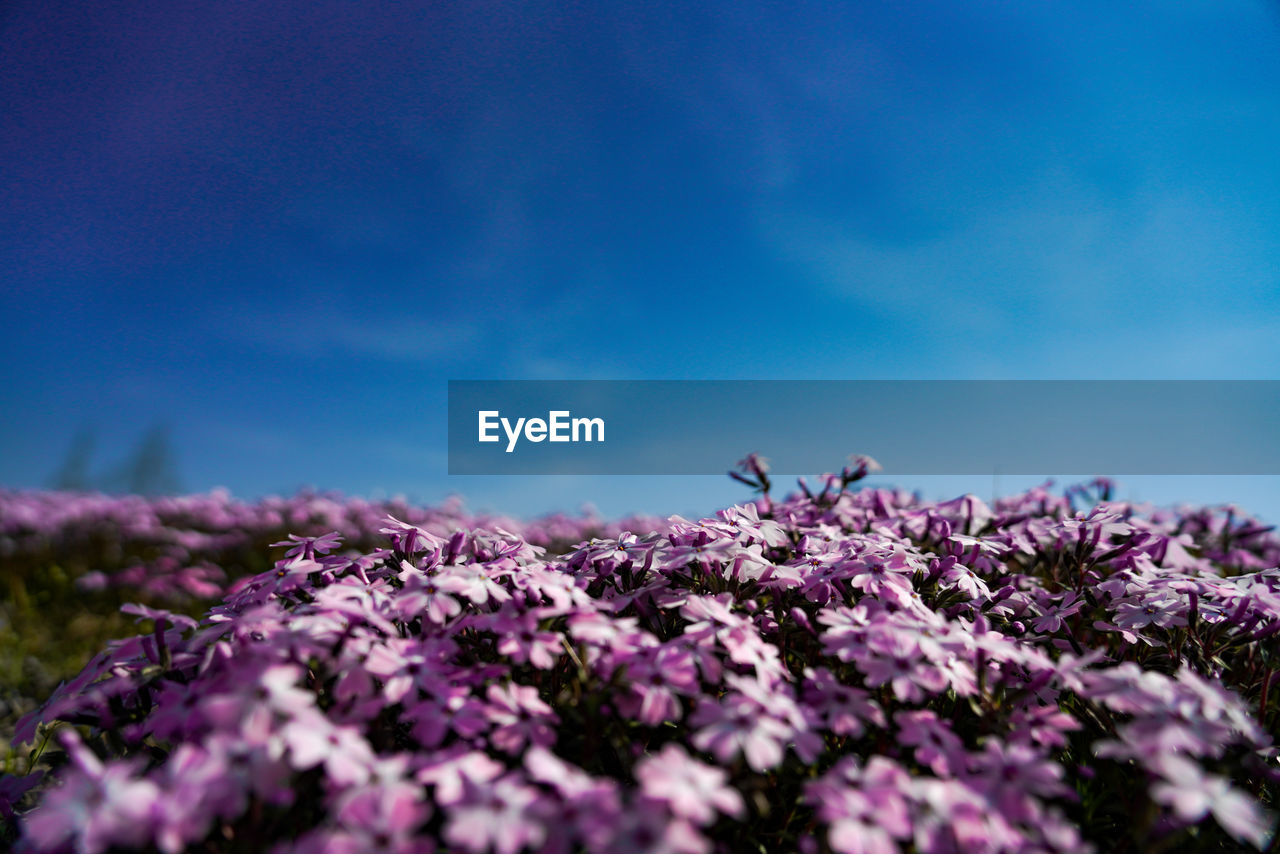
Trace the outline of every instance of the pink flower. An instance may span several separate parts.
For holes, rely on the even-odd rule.
[[[1046,607],[1042,615],[1032,620],[1031,626],[1034,631],[1047,634],[1057,633],[1062,628],[1064,618],[1078,613],[1085,604],[1084,600],[1078,595],[1073,593],[1065,596],[1060,603],[1055,606]]]
[[[381,533],[388,534],[399,550],[405,554],[412,555],[420,551],[438,552],[445,545],[445,541],[418,526],[407,523],[389,515],[386,519],[386,524],[380,529]]]
[[[506,602],[512,595],[497,582],[500,573],[482,566],[471,565],[444,566],[439,570],[440,584],[447,578],[450,585],[449,592],[460,594],[476,605],[484,605],[492,601],[497,603]]]
[[[523,848],[539,844],[545,836],[545,827],[536,817],[533,808],[539,801],[538,793],[520,782],[516,775],[509,774],[480,786],[465,782],[462,800],[446,808],[447,820],[443,834],[449,843],[474,854],[491,851],[495,854],[515,854]]]
[[[950,776],[957,770],[963,769],[965,760],[963,742],[952,732],[948,723],[929,710],[900,711],[893,717],[899,729],[898,736],[901,742],[914,748],[916,761],[929,768],[940,777]]]
[[[1061,765],[1053,761],[1026,744],[1005,744],[994,738],[988,738],[981,753],[971,754],[969,773],[971,779],[978,779],[1001,807],[1002,813],[1007,817],[1019,817],[1024,809],[1023,798],[1029,794],[1044,798],[1052,798],[1064,795],[1069,791],[1063,782],[1064,771]]]
[[[691,723],[697,728],[691,740],[695,747],[713,754],[722,762],[729,762],[740,754],[744,756],[749,766],[757,771],[763,771],[781,764],[785,747],[793,732],[788,724],[773,717],[756,703],[740,693],[732,692],[721,701],[700,703],[695,711]]]
[[[927,694],[936,694],[945,690],[950,681],[947,673],[923,657],[917,644],[905,632],[891,632],[872,635],[872,645],[854,652],[855,662],[866,678],[866,684],[871,687],[889,684],[900,701],[920,702]]]
[[[746,811],[742,798],[737,790],[727,785],[727,773],[722,769],[711,766],[693,758],[679,745],[668,743],[657,756],[648,756],[638,764],[635,773],[646,795],[667,805],[673,813],[700,825],[712,824],[717,812],[739,817]]]
[[[417,771],[416,780],[434,786],[435,802],[448,806],[460,803],[469,788],[481,788],[502,774],[505,767],[484,753],[459,746],[433,756]]]
[[[548,833],[547,848],[553,851],[572,850],[576,841],[589,850],[605,850],[620,821],[621,805],[618,783],[612,779],[593,777],[577,766],[563,760],[542,747],[533,747],[525,752],[524,767],[532,781],[551,787],[554,796],[543,805],[548,816]]]
[[[412,693],[414,700],[421,693],[431,693],[451,669],[446,662],[456,650],[456,645],[447,638],[428,638],[420,640],[405,638],[394,638],[372,646],[364,663],[367,672],[382,679],[384,684],[383,692],[387,703],[394,704],[402,701]]]
[[[805,707],[811,709],[828,729],[836,735],[857,737],[863,734],[868,723],[883,727],[885,723],[884,712],[865,690],[843,684],[825,667],[805,668],[803,694]]]
[[[319,554],[326,554],[334,550],[341,544],[342,534],[336,530],[316,537],[305,537],[290,534],[285,541],[272,543],[271,547],[289,547],[285,554],[286,558],[300,558],[307,561],[311,561]]]
[[[645,724],[656,726],[666,721],[679,719],[682,714],[679,696],[696,694],[699,687],[698,669],[693,655],[690,650],[671,645],[646,648],[630,659],[626,675],[635,698],[626,698],[621,701],[626,712]]]
[[[531,611],[514,616],[507,614],[496,615],[493,622],[493,629],[499,636],[497,648],[499,653],[507,656],[517,663],[528,663],[537,669],[548,670],[554,668],[563,653],[562,636],[557,632],[540,630],[538,616]]]
[[[890,761],[877,756],[863,769],[852,759],[844,760],[824,776],[806,786],[805,797],[816,809],[819,818],[829,825],[828,840],[832,850],[844,854],[887,854],[900,850],[896,840],[908,838],[911,833],[910,811],[903,792],[910,786],[910,778],[902,769]]]
[[[1255,798],[1231,786],[1225,778],[1206,774],[1197,762],[1175,755],[1161,755],[1152,763],[1159,771],[1161,781],[1152,787],[1152,796],[1157,802],[1169,805],[1181,820],[1191,823],[1199,822],[1210,814],[1235,839],[1249,843],[1260,850],[1265,848],[1274,830],[1274,822]]]
[[[73,770],[62,777],[62,785],[50,791],[24,821],[25,838],[43,850],[55,850],[69,844],[83,854],[96,854],[114,846],[142,847],[150,840],[154,827],[150,817],[162,793],[154,783],[137,775],[139,763],[130,761],[103,763],[80,740],[74,731],[64,730],[61,741],[72,761]]]
[[[346,726],[333,726],[326,717],[316,712],[297,717],[284,726],[281,735],[290,752],[291,763],[296,769],[304,770],[323,763],[327,775],[335,784],[344,785],[365,783],[375,759],[373,751],[358,728]]]
[[[165,794],[159,801],[151,817],[155,824],[156,845],[167,854],[176,854],[206,836],[215,819],[230,820],[242,813],[247,802],[250,786],[246,770],[233,764],[234,760],[227,752],[225,742],[218,739],[210,739],[206,748],[189,743],[180,744],[171,754],[161,773],[154,778]]]
[[[205,697],[198,697],[189,689],[170,689],[166,696],[192,707],[209,725],[224,731],[236,732],[259,741],[265,740],[273,730],[274,722],[278,717],[291,717],[308,713],[315,707],[315,696],[295,686],[301,672],[297,666],[288,664],[273,664],[254,674],[254,668],[262,665],[258,662],[244,662],[234,676],[220,686],[223,690],[207,687]],[[171,726],[180,727],[182,722],[174,719]],[[169,710],[181,709],[170,704]]]
[[[430,816],[431,808],[423,799],[423,787],[405,776],[409,762],[406,755],[377,760],[370,767],[370,781],[366,784],[351,787],[340,793],[334,805],[337,821],[355,836],[363,840],[366,851],[379,847],[408,848],[415,832]]]
[[[1124,629],[1137,630],[1151,626],[1164,627],[1185,625],[1186,622],[1181,613],[1185,609],[1182,604],[1171,599],[1150,596],[1134,601],[1119,602],[1116,607],[1115,624]]]
[[[877,555],[861,556],[852,560],[844,567],[851,571],[849,582],[850,586],[863,591],[869,595],[881,598],[897,597],[914,591],[909,576],[919,568],[918,562],[910,559],[903,550],[896,550],[887,556]]]
[[[447,684],[442,681],[434,684],[431,690],[425,692],[420,701],[407,707],[403,715],[404,719],[413,724],[412,735],[424,746],[433,748],[439,746],[451,731],[469,741],[490,728],[488,708],[481,700],[472,696],[471,689],[464,685]]]
[[[710,843],[691,822],[683,819],[670,819],[665,810],[660,806],[642,799],[624,812],[619,823],[613,830],[612,837],[601,850],[608,852],[624,852],[638,854],[709,854],[711,847]]]
[[[496,727],[490,739],[496,747],[509,753],[517,753],[526,743],[547,746],[556,741],[552,726],[558,719],[550,707],[540,698],[536,688],[514,683],[491,685],[486,693],[489,703],[489,718]]]
[[[308,495],[243,506],[222,498],[40,500],[0,493],[0,552],[25,561],[63,543],[99,542],[108,591],[138,589],[151,604],[127,609],[161,629],[113,643],[16,728],[19,739],[39,742],[41,722],[93,733],[93,753],[66,728],[69,762],[51,764],[38,791],[25,779],[0,777],[0,811],[10,810],[26,849],[84,851],[251,846],[288,854],[420,854],[440,848],[482,854],[636,851],[709,854],[757,840],[769,848],[843,852],[1078,851],[1107,847],[1110,822],[1087,807],[1147,786],[1154,834],[1187,831],[1208,847],[1268,845],[1276,780],[1273,720],[1280,684],[1267,654],[1280,630],[1280,537],[1257,523],[1234,524],[1231,511],[1153,511],[1107,502],[1085,515],[1041,488],[988,508],[970,497],[939,504],[888,489],[849,490],[850,471],[822,477],[828,489],[729,509],[700,522],[559,517],[529,523],[467,514],[457,504],[429,510]],[[282,524],[330,527],[363,548],[381,528],[394,546],[334,557],[338,536],[291,537],[275,570],[242,581],[198,622],[162,610],[164,596],[198,594],[219,557],[283,537]]]
[[[751,631],[750,621],[732,611],[733,595],[725,593],[716,596],[690,595],[684,598],[680,606],[680,612],[689,622],[684,631],[685,636],[700,643],[708,643],[718,640],[723,642],[736,632]]]
[[[398,598],[398,611],[404,619],[410,620],[418,616],[425,616],[428,621],[437,625],[442,625],[462,612],[462,605],[455,596],[468,591],[468,584],[457,576],[446,573],[426,574],[414,568],[406,561],[401,561],[403,569],[399,576],[405,583],[404,591]]]

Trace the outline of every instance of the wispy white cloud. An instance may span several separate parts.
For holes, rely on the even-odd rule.
[[[1121,202],[1048,183],[1032,189],[1020,200],[992,207],[963,226],[909,243],[881,241],[842,220],[799,212],[760,214],[760,240],[804,280],[845,304],[873,311],[896,328],[958,329],[978,342],[991,342],[994,360],[975,350],[973,366],[1000,375],[1025,368],[1027,354],[1035,354],[1037,367],[1085,376],[1125,369],[1136,375],[1256,375],[1280,361],[1280,242],[1245,212],[1198,192],[1150,191]],[[1088,353],[1108,353],[1105,361],[1087,358]]]
[[[358,315],[344,312],[334,301],[278,312],[246,310],[242,317],[209,317],[205,325],[210,334],[229,337],[243,344],[288,355],[310,358],[356,356],[396,363],[452,363],[463,359],[479,339],[479,330],[469,323],[412,313],[407,309],[394,310],[389,305],[385,316]]]

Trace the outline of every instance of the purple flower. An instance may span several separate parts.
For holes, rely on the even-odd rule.
[[[420,527],[400,520],[392,516],[388,515],[380,532],[389,535],[393,542],[402,553],[410,555],[423,551],[439,552],[445,544],[442,539]]]
[[[24,837],[43,850],[56,850],[66,845],[86,854],[96,854],[114,846],[144,846],[153,834],[152,813],[161,795],[160,789],[151,781],[139,776],[139,763],[134,761],[102,762],[79,739],[73,731],[63,731],[62,743],[72,762],[72,772],[62,775],[62,784],[48,793],[24,821]]]
[[[849,759],[840,763],[829,773],[806,787],[806,800],[815,806],[819,818],[828,824],[828,841],[833,851],[843,854],[877,854],[900,851],[897,840],[909,838],[911,831],[910,811],[904,794],[910,785],[909,778],[902,769],[882,757],[874,757],[865,770]]]
[[[0,489],[0,551],[26,565],[69,543],[108,543],[86,559],[111,597],[134,590],[149,604],[125,609],[157,626],[109,646],[16,727],[20,741],[34,743],[63,725],[69,763],[43,763],[30,778],[0,778],[0,797],[29,851],[253,847],[288,852],[693,852],[709,854],[758,839],[771,849],[804,851],[1083,851],[1107,847],[1110,824],[1087,806],[1147,792],[1151,833],[1175,842],[1184,827],[1206,848],[1268,844],[1279,777],[1273,728],[1280,683],[1268,654],[1280,629],[1280,536],[1224,509],[1155,510],[1108,501],[1077,515],[1071,501],[1039,488],[988,506],[970,496],[939,504],[895,489],[849,489],[855,469],[823,477],[824,492],[765,498],[696,521],[556,516],[530,522],[469,513],[456,503],[433,509],[305,495],[244,506],[222,495],[157,500],[13,496]],[[181,616],[167,599],[207,595],[225,564],[274,541],[290,552],[268,572],[239,580],[200,620]],[[284,538],[283,524],[335,533]],[[45,785],[18,800],[43,769]]]
[[[820,750],[821,740],[809,730],[809,717],[778,685],[772,690],[752,680],[731,675],[725,678],[734,688],[728,695],[716,702],[704,701],[697,706],[690,724],[696,728],[691,741],[696,748],[713,754],[722,762],[728,762],[740,754],[755,771],[764,771],[781,763],[787,743],[794,743],[797,753],[811,761]]]
[[[292,766],[302,771],[323,763],[328,778],[338,785],[360,784],[367,781],[375,759],[373,751],[358,728],[346,726],[333,726],[326,717],[317,713],[309,713],[297,717],[284,726],[281,735],[289,750]]]
[[[1077,594],[1067,594],[1058,605],[1046,607],[1041,615],[1032,620],[1031,626],[1034,631],[1047,634],[1052,634],[1061,630],[1063,626],[1063,620],[1067,617],[1078,613],[1085,604],[1084,600]]]
[[[647,757],[638,764],[635,773],[645,795],[666,804],[673,813],[701,826],[714,822],[717,812],[733,816],[741,816],[745,809],[742,797],[737,790],[727,785],[727,773],[722,769],[711,766],[693,758],[679,745],[668,743],[658,755]]]
[[[440,571],[440,580],[449,579],[449,593],[458,593],[476,605],[484,605],[490,602],[501,603],[510,599],[511,595],[498,581],[502,571],[474,565],[443,566]]]
[[[420,640],[393,638],[386,642],[371,646],[364,664],[367,672],[382,679],[384,684],[383,691],[387,704],[399,703],[412,693],[415,700],[419,693],[431,694],[450,671],[446,663],[456,649],[453,643],[446,639],[431,638]]]
[[[719,702],[706,702],[698,706],[691,723],[698,728],[691,739],[695,747],[713,754],[722,762],[729,762],[740,754],[744,756],[749,766],[758,772],[777,766],[781,761],[790,730],[784,723],[761,712],[757,705],[738,695],[731,695]]]
[[[550,787],[554,795],[542,805],[547,816],[548,847],[554,850],[571,850],[575,842],[582,842],[588,850],[604,850],[620,820],[621,804],[618,785],[613,779],[592,777],[580,768],[562,760],[542,747],[532,747],[525,753],[524,767],[531,781]]]
[[[398,599],[398,611],[402,618],[410,620],[418,616],[425,616],[428,621],[437,625],[442,625],[462,612],[462,606],[457,597],[466,593],[470,586],[462,579],[449,573],[425,574],[405,561],[400,561],[403,569],[399,576],[406,586]]]
[[[317,555],[327,554],[341,545],[342,534],[336,530],[316,537],[304,537],[290,534],[285,541],[271,543],[272,547],[289,547],[285,558],[300,558],[307,561],[313,561]]]
[[[490,728],[491,722],[488,707],[479,699],[473,696],[470,688],[464,685],[448,684],[442,681],[433,685],[416,704],[409,705],[403,714],[404,719],[413,724],[411,732],[420,744],[432,748],[439,746],[451,731],[468,740],[473,739]]]
[[[412,850],[415,831],[431,816],[431,808],[424,800],[422,787],[405,776],[409,763],[405,755],[375,761],[370,768],[370,779],[367,784],[350,787],[339,794],[334,805],[336,820],[369,850],[382,847],[397,850]]]
[[[803,695],[806,708],[811,709],[827,729],[836,735],[857,737],[862,735],[868,724],[884,727],[885,723],[884,713],[878,703],[871,699],[865,690],[843,684],[828,668],[806,668]]]
[[[1063,781],[1064,773],[1062,766],[1044,756],[1027,744],[1005,744],[994,738],[989,738],[983,746],[983,752],[970,755],[968,778],[971,783],[979,786],[999,805],[1003,816],[1017,818],[1035,814],[1025,801],[1027,794],[1047,799],[1062,796],[1069,792]]]
[[[867,648],[854,653],[856,664],[865,675],[867,686],[874,687],[888,684],[900,701],[920,702],[927,694],[937,694],[946,689],[951,681],[947,673],[922,655],[917,639],[903,631],[891,630],[871,633]]]
[[[494,618],[493,629],[499,636],[497,651],[518,663],[528,663],[536,668],[548,670],[555,666],[563,652],[562,637],[559,633],[539,629],[539,620],[534,612],[527,612],[517,615],[501,614]]]
[[[963,769],[965,761],[963,743],[951,730],[950,726],[930,710],[901,711],[895,715],[894,720],[898,727],[898,737],[901,742],[913,748],[917,762],[928,767],[940,777],[952,776],[956,770]]]
[[[712,846],[691,822],[681,819],[671,819],[660,805],[642,799],[624,812],[610,839],[600,850],[610,852],[635,852],[639,854],[709,854]]]
[[[1206,774],[1196,762],[1174,755],[1161,755],[1155,763],[1160,772],[1160,782],[1152,787],[1152,795],[1157,802],[1170,806],[1178,817],[1187,823],[1197,823],[1211,814],[1218,823],[1237,840],[1249,843],[1260,850],[1265,848],[1274,830],[1274,820],[1262,808],[1256,799],[1233,787],[1222,777]]]
[[[461,803],[468,788],[483,789],[487,783],[496,779],[503,773],[504,766],[482,752],[456,748],[449,751],[437,754],[426,761],[416,774],[416,780],[434,786],[435,801],[446,806]]]
[[[157,847],[168,854],[186,850],[188,846],[204,838],[216,819],[230,820],[242,813],[247,803],[249,782],[243,769],[237,769],[222,740],[210,739],[207,748],[189,743],[180,744],[170,756],[157,781],[165,797],[158,798],[151,816],[156,825],[155,833]]]
[[[620,698],[620,708],[640,722],[653,726],[672,720],[678,720],[682,714],[679,697],[694,695],[699,687],[698,669],[692,650],[671,645],[645,648],[631,658],[627,670],[633,696]]]
[[[15,806],[19,803],[26,793],[40,783],[44,776],[44,771],[37,771],[29,774],[20,776],[8,774],[0,775],[0,817],[9,820],[15,817]]]
[[[536,791],[521,782],[516,775],[509,774],[480,786],[465,780],[462,798],[448,807],[444,836],[450,844],[474,854],[491,851],[495,854],[514,854],[527,846],[538,845],[546,835],[545,825],[537,819],[535,808],[541,799]]]
[[[1134,601],[1124,601],[1116,604],[1115,624],[1124,629],[1137,630],[1152,626],[1164,627],[1185,625],[1185,620],[1180,613],[1183,609],[1182,605],[1173,599],[1149,597]]]
[[[555,736],[552,727],[558,719],[550,707],[541,699],[536,688],[512,683],[501,685],[491,685],[488,690],[489,711],[488,716],[495,727],[491,740],[496,747],[509,753],[516,753],[527,744],[546,746],[554,742]]]

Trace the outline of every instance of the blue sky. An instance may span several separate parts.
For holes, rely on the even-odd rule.
[[[1280,7],[1275,2],[1040,2],[460,4],[318,2],[103,4],[8,0],[0,10],[0,462],[0,484],[46,485],[79,430],[95,431],[98,470],[117,464],[155,423],[170,426],[184,487],[226,486],[245,497],[310,485],[361,494],[404,493],[426,501],[459,491],[474,504],[525,513],[591,501],[607,511],[704,511],[741,495],[726,478],[463,479],[445,476],[445,382],[452,378],[923,378],[1276,378],[1280,344]],[[1144,479],[1128,488],[1140,499],[1236,501],[1280,519],[1280,478]],[[926,491],[991,491],[990,481],[921,482]]]

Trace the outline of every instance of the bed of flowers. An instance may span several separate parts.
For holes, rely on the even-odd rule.
[[[695,523],[675,516],[656,528],[587,539],[557,555],[546,532],[496,525],[438,531],[401,515],[380,519],[381,546],[353,548],[341,533],[290,536],[277,544],[271,569],[238,581],[199,619],[143,605],[125,606],[145,633],[110,645],[20,723],[15,737],[38,758],[30,773],[0,777],[0,806],[9,840],[23,851],[521,852],[1225,851],[1273,846],[1280,773],[1276,743],[1280,720],[1280,541],[1270,529],[1230,508],[1158,511],[1109,500],[1103,481],[1060,497],[1040,488],[987,505],[973,496],[931,503],[899,491],[854,487],[868,467],[862,462],[784,499],[771,499],[765,467],[753,456],[737,475],[762,494]]]
[[[147,497],[65,492],[14,491],[0,489],[0,555],[10,579],[30,568],[28,583],[40,585],[52,566],[70,578],[80,592],[122,587],[135,594],[178,602],[221,597],[227,579],[270,567],[268,544],[288,534],[305,535],[337,531],[350,547],[371,550],[381,544],[383,522],[390,514],[442,537],[456,530],[481,527],[500,528],[517,533],[529,543],[542,546],[572,544],[587,536],[620,532],[620,525],[655,525],[658,520],[628,519],[609,522],[588,511],[578,515],[553,514],[530,521],[468,512],[458,498],[437,506],[419,507],[401,498],[373,501],[327,493],[303,492],[287,498],[271,496],[252,503],[236,500],[224,489],[196,495]]]
[[[499,528],[517,533],[530,543],[559,550],[589,537],[657,527],[661,521],[640,519],[605,520],[590,511],[574,515],[554,514],[528,521],[468,512],[459,499],[423,508],[400,498],[375,501],[311,492],[244,503],[222,490],[193,495],[149,497],[85,493],[0,490],[0,733],[10,732],[14,719],[64,680],[73,677],[107,640],[130,633],[132,619],[118,613],[125,602],[164,607],[197,617],[236,579],[272,568],[272,544],[291,534],[308,537],[336,530],[347,548],[370,552],[386,542],[380,530],[389,514],[445,538],[457,530]]]

